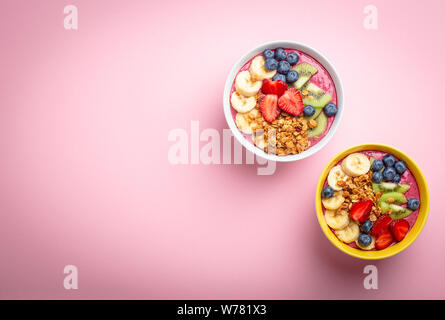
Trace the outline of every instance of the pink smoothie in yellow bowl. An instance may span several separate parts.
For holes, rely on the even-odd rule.
[[[365,145],[351,148],[336,157],[325,170],[317,188],[317,214],[323,230],[331,241],[345,252],[362,258],[375,259],[386,257],[396,253],[408,246],[420,232],[426,220],[429,204],[429,198],[425,179],[416,164],[399,150],[385,145]]]

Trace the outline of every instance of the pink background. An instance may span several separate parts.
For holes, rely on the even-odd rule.
[[[365,1],[215,1],[46,1],[2,0],[0,6],[0,271],[0,298],[145,298],[149,299],[214,298],[284,299],[351,298],[445,298],[445,231],[445,216],[442,205],[444,177],[443,103],[445,63],[443,1],[371,1],[379,10],[379,30],[367,31],[363,27]],[[200,120],[200,128],[227,129],[222,108],[222,91],[229,69],[242,54],[261,43],[280,39],[296,40],[316,48],[332,61],[343,81],[346,103],[343,120],[333,140],[315,156],[295,163],[278,164],[274,176],[258,176],[255,165],[171,165],[166,155],[172,143],[167,140],[169,131],[176,128],[190,129],[190,120]],[[421,235],[405,252],[386,260],[371,263],[379,268],[379,290],[364,290],[362,268],[370,263],[349,257],[332,246],[319,228],[314,209],[314,189],[325,162],[343,149],[362,142],[380,142],[395,145],[413,157],[425,173],[431,192],[430,217]],[[63,28],[63,6],[75,3],[79,10],[79,30],[70,32]],[[79,290],[63,289],[63,268],[70,263],[79,268]]]

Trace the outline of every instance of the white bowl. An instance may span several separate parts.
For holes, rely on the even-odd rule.
[[[312,155],[323,148],[327,144],[334,134],[341,120],[344,108],[344,103],[343,88],[339,77],[332,64],[320,53],[316,50],[308,46],[292,41],[273,41],[261,45],[251,50],[244,55],[235,63],[228,76],[225,84],[223,98],[223,107],[226,120],[233,134],[236,138],[246,149],[263,158],[274,161],[287,162],[303,159]],[[252,58],[266,49],[273,49],[279,47],[299,50],[309,55],[318,61],[329,73],[334,83],[337,95],[337,101],[338,111],[333,122],[331,127],[326,135],[314,146],[301,153],[293,155],[279,156],[275,154],[269,154],[265,152],[246,139],[237,127],[232,116],[230,100],[231,89],[235,78],[242,66]]]

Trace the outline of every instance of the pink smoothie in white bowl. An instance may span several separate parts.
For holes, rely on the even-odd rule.
[[[336,128],[343,109],[343,97],[341,89],[340,102],[337,87],[341,85],[338,78],[333,69],[321,55],[309,48],[299,45],[279,46],[272,43],[256,49],[253,55],[243,61],[239,68],[233,71],[233,78],[229,84],[230,75],[226,85],[224,105],[226,117],[232,130],[241,143],[250,150],[262,156],[273,160],[286,161],[301,159],[321,149],[332,135]]]

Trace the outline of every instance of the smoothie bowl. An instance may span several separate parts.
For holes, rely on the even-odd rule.
[[[399,150],[386,145],[376,144],[365,144],[350,148],[335,156],[325,168],[317,185],[316,198],[316,210],[318,219],[323,231],[330,241],[343,252],[362,259],[381,259],[397,254],[409,246],[419,235],[426,221],[429,208],[429,195],[425,178],[419,168],[412,159]]]
[[[331,139],[339,124],[343,111],[343,90],[339,77],[327,59],[315,50],[299,43],[290,41],[277,41],[264,44],[248,52],[233,67],[227,79],[224,90],[223,103],[226,120],[234,135],[241,144],[253,153],[269,160],[280,161],[292,161],[305,158],[320,150]]]

